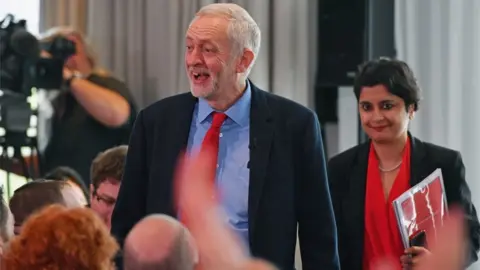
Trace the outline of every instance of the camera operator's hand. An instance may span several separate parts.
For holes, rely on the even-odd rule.
[[[68,80],[72,78],[73,74],[73,72],[69,69],[65,67],[63,70],[63,78],[64,80]]]
[[[63,70],[63,78],[66,83],[67,83],[68,87],[71,87],[72,81],[74,79],[82,79],[86,78],[86,76],[80,72],[76,70],[72,70],[68,68],[65,67]]]
[[[52,58],[52,56],[49,52],[45,50],[41,50],[40,55],[42,58]]]
[[[70,70],[74,70],[84,75],[89,75],[92,71],[91,65],[88,63],[88,59],[80,56],[76,54],[67,59],[66,64],[65,62],[65,67]]]

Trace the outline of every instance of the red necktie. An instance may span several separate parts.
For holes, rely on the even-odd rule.
[[[223,123],[227,117],[224,113],[212,112],[213,119],[211,125],[204,138],[202,142],[201,151],[208,150],[215,154],[211,164],[209,164],[209,168],[211,171],[212,178],[210,183],[215,190],[215,185],[216,171],[218,160],[218,154],[220,133],[220,129]],[[195,266],[195,270],[204,270],[201,263]],[[188,221],[184,220],[183,221],[188,229]],[[203,259],[199,258],[200,262]]]
[[[210,165],[210,169],[212,170],[214,176],[213,183],[215,182],[216,169],[218,161],[219,140],[220,134],[220,129],[223,123],[227,117],[226,114],[217,112],[212,112],[213,119],[211,125],[204,138],[202,143],[201,150],[209,149],[212,153],[216,153],[214,159]]]

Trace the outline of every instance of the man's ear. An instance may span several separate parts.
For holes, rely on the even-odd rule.
[[[250,67],[253,62],[254,58],[254,53],[250,50],[246,49],[242,52],[244,53],[241,55],[236,68],[236,72],[239,73],[245,73],[249,67]]]

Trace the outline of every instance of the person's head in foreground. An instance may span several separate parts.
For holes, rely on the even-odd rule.
[[[185,66],[190,83],[191,91],[194,96],[203,98],[215,104],[216,107],[228,107],[236,98],[242,94],[246,85],[246,81],[260,49],[261,33],[257,24],[245,9],[235,4],[229,3],[209,4],[200,9],[187,30],[186,37]]]
[[[208,149],[195,156],[183,156],[180,160],[176,173],[175,184],[176,204],[179,211],[187,222],[186,226],[193,238],[199,254],[199,264],[201,269],[261,270],[274,270],[278,268],[263,260],[250,258],[242,242],[231,230],[229,226],[225,223],[225,218],[223,214],[219,209],[219,203],[211,199],[215,194],[216,191],[210,180],[212,176],[208,166],[214,158],[214,154]]]
[[[109,229],[111,226],[111,217],[118,195],[124,171],[124,164],[128,149],[127,145],[122,145],[120,146],[114,147],[100,153],[92,162],[90,175],[91,179],[90,190],[90,206],[104,221]]]
[[[405,62],[386,58],[379,58],[381,59],[369,61],[362,65],[354,83],[354,92],[358,101],[358,106],[362,127],[366,134],[376,143],[393,143],[401,140],[406,141],[408,126],[418,108],[420,99],[420,90],[413,72]]]
[[[135,225],[126,238],[124,248],[124,270],[193,270],[198,258],[197,250],[187,229],[176,220],[168,216],[159,214],[148,216]]]
[[[9,248],[4,254],[3,262],[5,269],[14,270],[42,270],[46,269],[57,270],[71,269],[80,270],[109,270],[114,269],[112,258],[118,250],[118,246],[115,240],[110,234],[107,228],[94,212],[87,208],[68,209],[58,205],[54,205],[45,208],[28,219],[24,225],[22,232],[10,242]]]
[[[69,208],[84,207],[83,195],[78,193],[75,188],[71,185],[64,181],[58,181],[38,179],[25,184],[16,190],[10,200],[9,205],[14,217],[14,228],[15,234],[19,234],[25,220],[34,213],[49,205],[57,204],[65,206]]]
[[[4,187],[0,186],[0,256],[2,255],[4,247],[5,247],[13,236],[14,234],[13,229],[13,225],[14,221],[13,216],[5,200],[4,199],[3,188]]]
[[[60,166],[50,171],[45,174],[44,179],[59,181],[65,181],[74,187],[77,194],[77,196],[81,197],[85,201],[85,205],[87,205],[89,196],[88,194],[88,190],[83,180],[77,171],[69,167],[64,166]]]

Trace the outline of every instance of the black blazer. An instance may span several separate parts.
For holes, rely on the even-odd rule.
[[[342,269],[357,270],[362,270],[364,231],[364,207],[366,187],[366,180],[370,141],[352,148],[332,158],[328,164],[329,181],[338,231],[339,251],[341,265]],[[465,169],[459,152],[421,141],[411,136],[411,172],[410,185],[412,186],[418,183],[438,168],[442,169],[448,205],[461,205],[465,213],[465,218],[469,226],[470,242],[470,252],[468,260],[470,264],[478,259],[477,255],[480,245],[480,227],[475,208],[471,201],[471,196],[469,188],[465,180]]]
[[[252,95],[250,117],[250,180],[248,210],[249,216],[249,244],[253,256],[263,258],[275,264],[282,269],[294,269],[297,223],[304,270],[339,269],[336,231],[326,172],[325,160],[319,123],[315,114],[310,110],[289,100],[261,90],[251,84]],[[122,244],[128,232],[140,219],[149,214],[160,213],[176,216],[172,193],[172,180],[179,153],[186,148],[194,107],[197,101],[189,92],[164,99],[153,104],[139,113],[131,136],[124,175],[112,219],[112,232]]]

